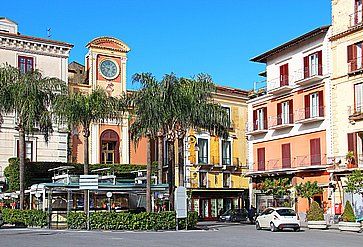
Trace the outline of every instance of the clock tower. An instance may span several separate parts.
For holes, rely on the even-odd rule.
[[[85,58],[85,68],[88,79],[88,83],[89,89],[94,89],[97,87],[104,88],[110,96],[117,97],[126,93],[126,70],[127,54],[130,50],[127,44],[118,39],[110,37],[97,37],[87,44],[88,52]],[[128,148],[129,144],[128,131],[128,117],[127,114],[121,124],[110,121],[102,124],[94,123],[91,128],[90,145],[90,164],[101,163],[117,163],[124,164],[129,163],[129,155]]]

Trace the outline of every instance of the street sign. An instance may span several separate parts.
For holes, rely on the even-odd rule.
[[[98,175],[80,175],[79,184],[79,189],[84,190],[98,190]]]
[[[181,218],[187,218],[187,197],[186,188],[182,186],[178,186],[180,187],[177,187],[174,193],[175,193],[175,206],[176,216],[178,219]]]

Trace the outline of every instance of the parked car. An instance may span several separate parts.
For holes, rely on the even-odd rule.
[[[270,228],[270,230],[274,232],[275,231],[282,230],[287,228],[292,229],[295,231],[299,231],[300,229],[300,223],[298,217],[296,213],[292,208],[280,207],[272,208],[274,207],[270,207],[266,209],[256,218],[256,229],[259,230],[263,228]]]
[[[248,213],[246,209],[231,209],[229,210],[228,210],[219,217],[219,220],[222,221],[239,222],[243,221],[247,221],[247,219]]]

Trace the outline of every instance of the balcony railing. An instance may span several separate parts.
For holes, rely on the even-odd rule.
[[[293,113],[290,113],[290,114],[274,116],[270,116],[269,119],[269,129],[278,129],[292,126],[293,122]]]
[[[363,70],[363,58],[361,55],[360,57],[354,58],[348,62],[348,73],[353,73],[362,72]]]
[[[353,121],[352,120],[356,121],[361,120],[363,119],[363,105],[357,104],[354,106],[349,106],[348,110],[349,120]]]
[[[267,121],[263,121],[257,120],[256,121],[247,123],[246,126],[246,133],[249,134],[253,135],[254,134],[259,134],[264,133],[268,131],[267,128]]]
[[[307,123],[311,122],[324,120],[324,116],[325,116],[324,112],[325,108],[324,106],[316,106],[314,107],[309,107],[296,110],[295,113],[294,120],[295,118],[295,123]]]
[[[286,169],[304,167],[321,165],[325,165],[327,164],[327,160],[325,155],[321,154],[316,154],[318,155],[305,155],[288,158],[276,159],[271,159],[269,160],[265,163],[258,164],[254,167],[253,171],[269,171]],[[362,157],[362,162],[363,160],[363,155]]]
[[[304,86],[319,82],[324,78],[323,71],[323,67],[322,65],[318,65],[313,69],[310,67],[305,67],[295,72],[295,76],[294,77],[295,83],[301,86]]]
[[[276,95],[279,94],[291,91],[293,87],[294,86],[290,85],[293,80],[292,76],[288,75],[290,76],[284,76],[272,79],[268,79],[267,81],[267,85],[268,93]]]
[[[363,24],[363,14],[362,10],[359,10],[349,15],[349,27],[352,28]]]
[[[198,164],[208,164],[208,156],[198,156]]]

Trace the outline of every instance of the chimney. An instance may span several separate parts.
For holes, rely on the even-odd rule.
[[[18,34],[18,24],[15,22],[5,17],[0,17],[0,32],[12,33],[13,34]]]

